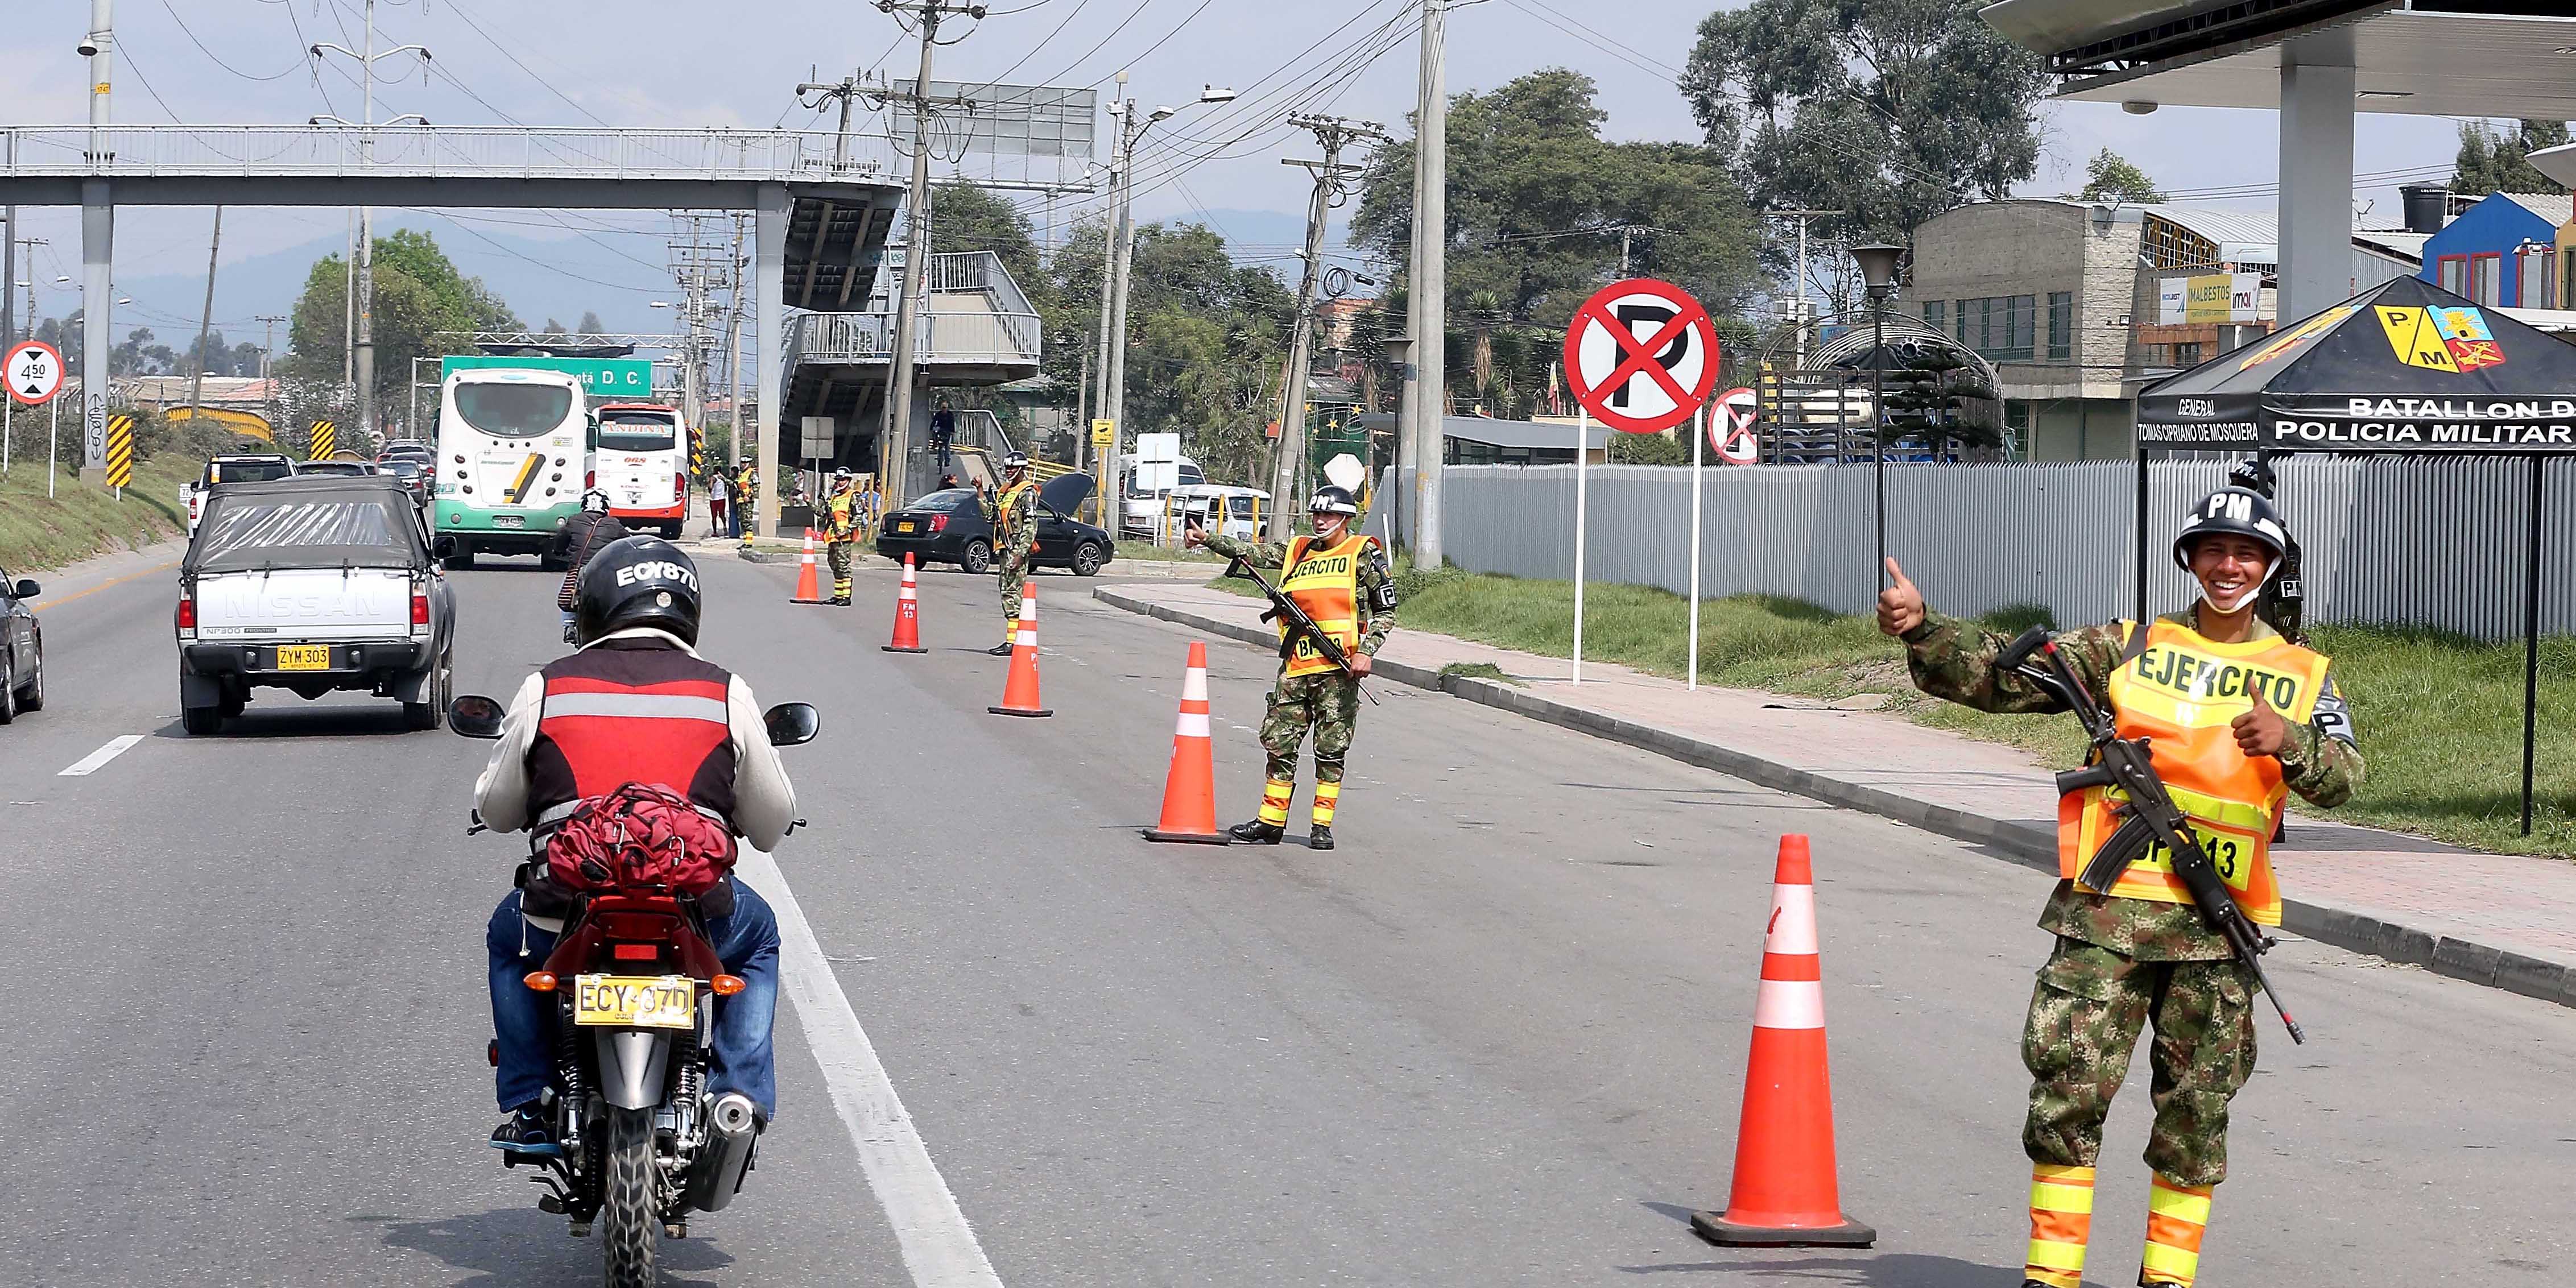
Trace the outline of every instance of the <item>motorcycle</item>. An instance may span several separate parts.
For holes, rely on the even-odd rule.
[[[525,976],[525,986],[558,999],[553,1075],[546,1101],[560,1148],[552,1157],[504,1155],[505,1166],[537,1168],[541,1210],[568,1217],[571,1235],[584,1238],[601,1222],[609,1287],[642,1288],[655,1282],[656,1235],[684,1238],[689,1211],[717,1212],[731,1205],[753,1165],[758,1128],[753,1102],[739,1093],[710,1094],[707,1084],[717,1009],[746,984],[723,970],[695,903],[659,886],[582,894],[542,968]],[[788,702],[763,713],[768,739],[775,747],[809,743],[819,731],[819,715],[810,704]],[[470,695],[453,699],[448,724],[461,736],[500,738],[505,709],[492,698]]]

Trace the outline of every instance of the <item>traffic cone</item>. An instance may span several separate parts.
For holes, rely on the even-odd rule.
[[[1213,790],[1213,754],[1209,718],[1206,648],[1204,642],[1192,641],[1189,650],[1175,736],[1159,825],[1141,832],[1150,841],[1229,845],[1232,839],[1217,827]]]
[[[890,644],[881,647],[881,651],[908,653],[923,653],[927,651],[919,644],[918,629],[919,610],[913,554],[906,552],[902,582],[896,607],[896,614]]]
[[[1725,1212],[1695,1212],[1691,1226],[1701,1237],[1721,1246],[1872,1246],[1875,1230],[1851,1220],[1840,1210],[1808,837],[1791,833],[1781,838],[1754,1021],[1729,1204]]]
[[[791,598],[792,604],[819,605],[827,602],[819,590],[814,531],[810,526],[805,529],[798,584]]]
[[[1017,620],[1003,704],[987,708],[992,713],[1029,717],[1051,717],[1052,711],[1040,706],[1037,643],[1035,625],[1035,588],[1032,582],[1025,582],[1019,615]]]

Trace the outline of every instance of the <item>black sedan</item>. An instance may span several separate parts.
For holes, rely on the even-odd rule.
[[[40,710],[44,703],[43,646],[41,626],[28,601],[37,597],[41,587],[33,580],[12,580],[4,570],[0,570],[0,726],[12,722],[18,713]]]
[[[974,488],[951,488],[924,494],[909,506],[889,513],[878,531],[876,552],[899,562],[909,552],[918,567],[934,562],[950,562],[970,573],[991,573],[997,560],[992,525]],[[1068,473],[1042,486],[1035,510],[1038,526],[1033,561],[1037,566],[1064,567],[1081,576],[1095,575],[1114,558],[1114,547],[1107,530],[1068,517],[1088,495],[1092,480],[1086,475]]]

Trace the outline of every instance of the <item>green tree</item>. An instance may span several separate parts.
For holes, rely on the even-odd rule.
[[[2163,196],[2152,179],[2139,167],[2105,147],[2098,152],[2087,165],[2087,185],[2076,195],[2083,200],[2093,202],[2153,203],[2163,201]]]
[[[1448,125],[1447,309],[1456,330],[1446,347],[1452,401],[1503,416],[1527,415],[1545,394],[1549,357],[1576,307],[1597,288],[1627,272],[1673,280],[1720,313],[1738,308],[1756,282],[1759,237],[1738,186],[1719,153],[1693,144],[1608,142],[1599,133],[1606,115],[1594,104],[1595,83],[1579,73],[1552,68],[1522,76],[1488,93],[1454,95]],[[1408,273],[1413,212],[1413,140],[1379,148],[1363,177],[1351,241],[1393,267],[1398,281]]]
[[[1611,464],[1625,464],[1671,466],[1686,466],[1689,462],[1689,449],[1685,444],[1666,434],[1636,434],[1617,432],[1610,435],[1607,452]],[[1682,433],[1690,432],[1686,426]]]
[[[1033,299],[1045,286],[1033,222],[1010,200],[969,183],[954,181],[934,185],[931,191],[930,242],[934,253],[990,251],[997,255],[1008,272]]]
[[[2036,172],[2039,144],[2034,109],[2048,85],[2041,59],[2002,37],[1977,14],[1985,0],[1754,0],[1749,6],[1715,12],[1703,22],[1681,84],[1710,145],[1748,176],[1752,197],[1759,208],[1837,209],[1846,213],[1822,224],[1828,235],[1904,239],[1928,218],[1977,198],[2000,198]]]
[[[2569,191],[2531,166],[2527,159],[2531,152],[2571,142],[2566,121],[2521,120],[2510,134],[2498,130],[2492,122],[2481,120],[2464,123],[2459,128],[2460,145],[2455,158],[2455,172],[2448,185],[2452,192],[2481,196],[2497,192],[2555,194]]]
[[[478,279],[462,275],[426,233],[406,229],[375,240],[373,338],[377,389],[392,393],[381,400],[387,419],[397,421],[408,412],[408,400],[399,395],[411,379],[411,360],[473,350],[462,338],[438,333],[519,328],[517,316]],[[346,282],[341,257],[328,255],[315,264],[289,321],[291,356],[273,365],[281,377],[316,387],[336,384],[344,358]]]
[[[583,334],[601,334],[605,332],[605,326],[596,311],[584,310],[575,330]]]

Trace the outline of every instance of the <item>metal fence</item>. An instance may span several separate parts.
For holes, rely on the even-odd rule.
[[[2375,460],[2314,457],[2281,462],[2279,505],[2302,545],[2309,621],[2422,625],[2492,640],[2519,636],[2523,621],[2530,462],[2501,458]],[[1888,548],[1937,609],[1968,615],[2019,604],[2045,605],[2060,624],[2105,621],[2134,611],[2133,465],[2122,462],[1978,465],[1891,464],[1887,469]],[[1702,498],[1704,596],[1762,593],[1793,597],[1846,613],[1868,612],[1875,599],[1872,469],[1865,464],[1709,469]],[[1479,467],[1445,470],[1443,538],[1449,560],[1474,571],[1559,579],[1572,576],[1575,471],[1572,466]],[[1689,579],[1688,469],[1613,465],[1589,471],[1588,579],[1686,590]],[[2225,460],[2172,460],[2149,465],[2148,603],[2151,613],[2183,607],[2195,592],[2169,554],[2182,509],[2224,480]],[[2576,597],[2552,590],[2576,579],[2576,464],[2544,464],[2543,630],[2576,632]]]

